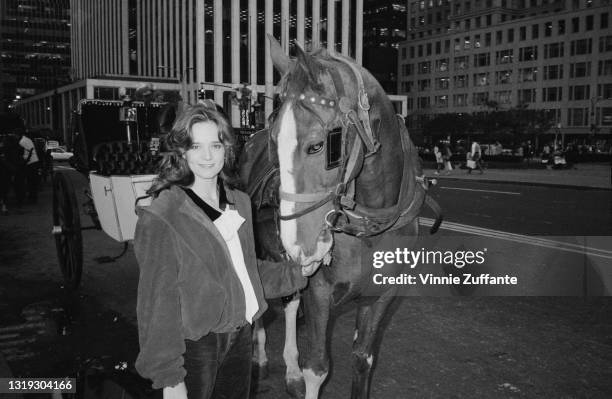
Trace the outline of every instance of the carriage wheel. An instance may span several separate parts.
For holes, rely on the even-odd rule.
[[[56,249],[61,270],[67,287],[71,289],[76,289],[80,282],[82,273],[83,259],[83,253],[80,217],[74,186],[67,173],[56,172],[53,177],[53,233],[55,237],[56,245]]]

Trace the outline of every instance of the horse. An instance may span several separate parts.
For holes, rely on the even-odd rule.
[[[259,242],[271,240],[274,248],[279,237],[269,231],[279,233],[282,246],[281,255],[303,265],[316,261],[324,264],[310,280],[309,285],[302,293],[308,349],[303,356],[301,371],[297,362],[297,347],[283,350],[287,366],[286,381],[288,392],[300,396],[304,386],[306,399],[316,399],[329,370],[329,356],[327,346],[327,332],[330,315],[342,304],[354,300],[358,307],[352,353],[353,365],[352,398],[368,398],[371,371],[374,361],[373,345],[383,319],[397,291],[396,285],[372,286],[372,260],[360,259],[363,247],[374,248],[393,238],[401,239],[405,247],[414,246],[418,233],[418,214],[425,203],[438,215],[430,232],[437,230],[442,219],[440,208],[427,194],[430,182],[424,177],[417,151],[410,139],[403,120],[398,118],[392,105],[381,86],[369,72],[348,58],[320,49],[308,54],[297,44],[295,58],[288,57],[274,38],[270,37],[272,62],[282,76],[279,84],[281,103],[267,133],[258,136],[257,142],[268,141],[268,160],[259,159],[266,166],[258,179],[250,179],[255,192],[265,193],[277,187],[278,205],[271,204],[272,212],[264,222],[267,233],[256,238]],[[385,266],[387,275],[399,275],[402,267],[397,263]],[[256,224],[261,222],[257,204],[266,200],[256,194]],[[286,318],[286,324],[296,322]]]

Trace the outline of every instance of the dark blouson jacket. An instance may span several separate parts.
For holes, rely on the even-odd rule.
[[[162,191],[150,206],[138,208],[139,218],[135,231],[134,248],[140,271],[137,306],[140,352],[136,361],[136,368],[141,375],[152,380],[154,389],[173,386],[184,380],[186,372],[183,367],[184,339],[197,340],[210,332],[219,333],[235,331],[246,324],[245,315],[245,300],[242,286],[234,269],[226,243],[210,219],[187,195],[181,188],[174,186],[170,189]],[[259,310],[253,319],[258,319],[267,308],[264,296],[271,298],[285,296],[305,287],[307,280],[302,274],[299,266],[290,262],[276,263],[257,260],[255,252],[250,199],[245,193],[226,188],[228,202],[245,220],[238,231],[247,270],[259,304]]]

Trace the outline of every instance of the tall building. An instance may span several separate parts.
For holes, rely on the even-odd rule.
[[[15,99],[28,97],[70,82],[70,27],[69,0],[0,0],[0,99],[2,103],[2,109],[6,109]]]
[[[399,44],[406,39],[406,2],[390,0],[365,0],[364,5],[363,28],[363,64],[381,84],[387,93],[397,93],[397,65]]]
[[[409,126],[413,129],[421,129],[426,121],[440,113],[465,113],[486,112],[494,106],[502,109],[519,106],[548,110],[554,120],[555,132],[580,138],[592,133],[612,135],[612,28],[610,0],[477,0],[468,1],[428,0],[424,1],[410,1],[408,7],[408,40],[400,45],[398,92],[408,96]]]

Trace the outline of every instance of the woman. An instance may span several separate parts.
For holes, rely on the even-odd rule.
[[[234,189],[229,171],[234,158],[235,139],[226,118],[209,103],[184,108],[166,139],[169,152],[162,161],[159,175],[148,192],[154,197],[151,206],[140,208],[134,243],[135,252],[140,268],[137,311],[140,346],[136,367],[140,374],[153,380],[153,388],[163,388],[164,398],[247,398],[249,394],[252,346],[251,323],[267,309],[263,296],[272,297],[285,296],[306,286],[306,276],[315,272],[319,265],[300,268],[291,262],[277,263],[258,261],[255,256],[250,200],[247,195]]]

